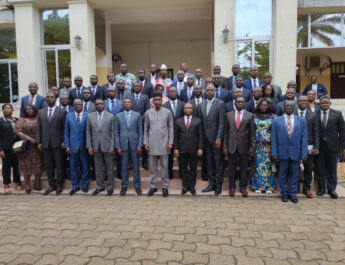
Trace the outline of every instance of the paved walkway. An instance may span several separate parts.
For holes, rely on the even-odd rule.
[[[45,197],[35,194],[30,196],[22,195],[0,196],[0,264],[162,264],[242,264],[258,265],[263,264],[345,264],[345,199],[333,200],[328,198],[302,199],[297,205],[290,203],[283,203],[277,198],[237,198],[206,196],[191,197],[171,196],[165,199],[158,195],[151,198],[145,196],[114,196],[110,198],[106,196],[97,197],[78,195],[72,197],[65,195],[57,197],[53,195]]]

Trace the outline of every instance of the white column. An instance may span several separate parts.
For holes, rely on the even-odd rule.
[[[227,77],[232,74],[231,70],[232,66],[236,61],[235,46],[235,14],[236,0],[215,0],[214,5],[214,32],[213,36],[214,40],[214,46],[213,61],[214,65],[220,65],[222,70],[222,75]],[[226,25],[230,32],[228,42],[224,44],[223,36],[222,32]]]
[[[33,81],[37,83],[39,87],[38,94],[43,94],[42,64],[40,44],[40,14],[39,10],[34,3],[30,2],[15,4],[15,25],[16,35],[17,57],[18,80],[19,94],[20,98],[28,94],[28,84]]]
[[[72,79],[77,75],[81,75],[84,80],[84,85],[89,85],[89,78],[91,74],[96,74],[96,63],[95,40],[94,15],[94,10],[90,5],[87,0],[77,0],[68,2],[69,10],[69,26],[70,32],[71,54],[71,75]],[[74,39],[76,35],[79,35],[81,38],[80,50],[75,44],[75,39]]]
[[[273,53],[273,68],[272,66],[273,83],[281,86],[284,94],[287,84],[290,80],[295,80],[296,76],[296,59],[297,37],[297,0],[291,0],[287,1],[279,0],[272,0],[272,27]]]

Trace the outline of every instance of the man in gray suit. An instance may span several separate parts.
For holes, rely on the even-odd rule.
[[[88,150],[89,155],[94,156],[95,163],[96,179],[98,187],[93,193],[94,196],[105,190],[104,178],[104,174],[103,170],[105,166],[108,182],[108,187],[107,192],[109,197],[113,194],[114,176],[114,157],[113,159],[115,148],[114,140],[115,138],[115,117],[110,113],[104,110],[104,101],[101,99],[97,99],[95,102],[96,108],[96,112],[91,112],[88,116],[86,134],[86,146]]]
[[[167,198],[168,194],[169,177],[168,170],[168,158],[173,146],[174,138],[174,124],[172,113],[167,109],[162,107],[162,94],[158,93],[154,93],[153,98],[154,107],[147,111],[145,115],[144,138],[144,145],[149,155],[150,166],[151,188],[147,195],[151,196],[157,191],[158,171],[158,160],[160,160],[161,169],[162,187],[163,196]]]
[[[282,98],[282,90],[280,86],[271,83],[272,81],[272,74],[268,72],[264,74],[263,79],[264,83],[261,87],[265,85],[271,85],[274,91],[274,97],[279,100],[278,101],[279,103],[281,96]]]
[[[91,89],[89,88],[84,88],[84,90],[82,92],[83,108],[83,112],[87,112],[90,113],[96,111],[96,109],[95,105],[92,101],[92,96]]]
[[[222,141],[224,132],[225,120],[225,107],[224,102],[220,100],[215,97],[215,88],[213,84],[206,85],[206,92],[205,92],[207,99],[201,103],[201,118],[203,122],[204,139],[204,143],[206,155],[207,166],[209,185],[206,189],[202,190],[202,192],[206,192],[215,191],[215,195],[219,195],[221,192],[223,181],[223,158],[221,146]]]
[[[242,97],[235,98],[236,111],[231,111],[226,114],[226,127],[224,135],[223,148],[224,156],[228,155],[229,167],[229,194],[232,198],[235,194],[235,188],[236,168],[239,163],[240,169],[240,190],[244,198],[248,196],[247,190],[248,180],[248,163],[249,157],[254,155],[256,140],[256,130],[254,122],[254,115],[251,113],[245,110],[246,100]]]
[[[197,85],[199,85],[203,91],[205,88],[205,79],[202,78],[202,69],[198,68],[197,68],[195,73],[194,88]]]

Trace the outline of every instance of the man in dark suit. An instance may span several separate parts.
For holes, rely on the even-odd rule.
[[[171,87],[176,87],[178,92],[178,99],[182,100],[181,97],[181,93],[183,89],[187,88],[187,82],[184,82],[184,75],[185,73],[181,70],[180,69],[177,73],[177,81],[174,81],[171,85]]]
[[[228,83],[228,78],[227,78],[223,76],[221,76],[221,67],[219,65],[215,65],[213,69],[213,74],[215,75],[219,75],[220,77],[220,86],[224,88],[226,90],[230,90]],[[207,86],[207,83],[205,83],[205,86]]]
[[[46,195],[56,190],[56,194],[60,195],[63,189],[64,180],[62,154],[64,147],[64,129],[66,112],[55,105],[56,99],[55,94],[48,92],[46,96],[46,100],[49,106],[40,110],[38,116],[36,137],[36,141],[38,149],[43,151],[49,184],[49,188],[43,193]],[[55,168],[57,173],[57,178],[55,178]]]
[[[113,72],[109,72],[108,71],[107,76],[108,83],[104,84],[101,86],[102,90],[102,92],[104,99],[107,99],[108,93],[108,88],[111,87],[115,88],[116,90],[115,74]]]
[[[295,111],[295,115],[305,118],[307,124],[308,136],[308,153],[307,160],[304,164],[304,177],[303,192],[308,199],[314,197],[310,190],[311,189],[312,173],[312,169],[313,157],[318,153],[319,147],[319,128],[318,119],[315,113],[308,109],[308,100],[307,96],[299,96],[297,103],[299,107]]]
[[[82,92],[83,110],[85,112],[86,112],[90,113],[96,111],[96,109],[95,104],[91,101],[92,97],[92,94],[90,89],[88,88],[84,88],[84,90]]]
[[[242,97],[242,90],[240,88],[236,88],[232,90],[232,96],[233,100],[231,100],[227,103],[226,103],[225,107],[226,109],[226,113],[236,110],[235,101],[238,97]]]
[[[341,112],[330,108],[331,104],[330,98],[327,96],[323,96],[319,98],[320,106],[320,110],[315,113],[319,121],[319,133],[320,145],[318,161],[319,185],[319,189],[317,193],[318,196],[324,196],[326,189],[325,180],[327,180],[327,190],[329,195],[334,199],[339,198],[336,192],[337,180],[337,165],[339,154],[345,153],[345,126],[344,119]]]
[[[296,90],[292,88],[288,88],[286,91],[285,98],[287,98],[283,101],[279,102],[276,106],[275,114],[276,112],[277,116],[279,116],[283,115],[285,111],[285,102],[288,101],[293,101],[294,103],[294,109],[297,109],[298,107],[296,100],[295,102],[296,94]]]
[[[307,95],[308,91],[313,90],[316,92],[318,98],[319,98],[324,95],[327,95],[328,93],[328,92],[324,85],[320,83],[317,83],[317,77],[313,75],[313,76],[310,77],[310,84],[306,86],[303,92],[303,95]]]
[[[157,66],[155,64],[151,64],[150,69],[150,75],[147,75],[145,79],[147,83],[148,82],[151,83],[154,89],[156,82],[156,80],[160,78],[159,74],[157,72]]]
[[[190,103],[186,103],[184,106],[184,116],[176,120],[175,124],[174,143],[174,156],[179,159],[179,172],[182,179],[183,183],[182,195],[186,194],[188,190],[194,195],[196,194],[195,188],[197,173],[197,169],[198,157],[202,157],[203,153],[203,132],[202,123],[201,119],[197,118],[196,116],[192,116],[193,110],[193,105]]]
[[[188,76],[187,79],[187,87],[183,88],[180,94],[180,100],[184,102],[187,102],[194,98],[193,90],[194,84],[194,77],[192,76]]]
[[[264,74],[263,78],[264,84],[261,86],[266,85],[271,85],[274,91],[274,96],[279,102],[282,95],[282,90],[280,86],[273,84],[272,83],[272,78],[273,78],[271,73],[268,72]]]
[[[89,172],[89,164],[87,152],[86,147],[86,128],[88,113],[83,111],[83,104],[80,99],[76,99],[73,104],[74,106],[74,111],[67,115],[65,125],[64,141],[66,152],[70,157],[71,180],[72,188],[69,195],[72,195],[79,191],[80,185],[80,179],[81,181],[82,191],[87,194],[88,190],[88,187],[90,179]],[[81,171],[81,175],[78,174],[80,166]]]
[[[203,123],[204,144],[205,146],[207,161],[207,167],[209,183],[209,186],[201,192],[206,192],[215,191],[215,195],[219,195],[221,193],[223,181],[223,156],[221,146],[224,132],[225,122],[225,107],[224,102],[220,100],[215,97],[215,87],[211,84],[206,87],[206,92],[207,99],[202,102],[201,107],[201,116]]]
[[[91,75],[90,78],[90,86],[88,88],[90,89],[91,93],[91,99],[93,103],[97,98],[99,98],[105,99],[105,97],[103,94],[103,90],[102,87],[98,85],[98,77],[95,75]]]
[[[264,85],[264,81],[262,79],[258,78],[258,69],[256,66],[252,66],[250,70],[250,78],[244,80],[244,82],[243,86],[249,90],[253,92],[253,91],[255,87],[259,87],[263,85]]]
[[[235,81],[236,85],[237,86],[235,87],[240,89],[242,93],[242,97],[244,98],[246,102],[250,101],[252,98],[252,91],[251,91],[243,86],[243,77],[239,76],[237,76]],[[231,89],[229,95],[230,96],[229,100],[233,100],[232,96],[233,90],[234,89]]]
[[[297,84],[295,80],[290,80],[287,84],[287,89],[291,88],[295,90],[295,97],[294,101],[298,102],[297,101],[297,100],[300,95],[297,91]],[[280,102],[286,100],[286,95],[283,95],[279,100]]]
[[[66,111],[67,115],[68,114],[74,111],[74,108],[70,105],[69,100],[69,95],[67,94],[62,94],[60,97],[60,101],[58,105],[57,106]]]
[[[89,155],[94,157],[96,173],[97,188],[93,193],[94,196],[105,190],[104,177],[104,168],[108,179],[108,183],[107,193],[109,197],[113,194],[114,178],[114,163],[113,165],[114,158],[115,146],[114,142],[115,138],[114,130],[115,132],[115,117],[110,113],[104,110],[104,101],[101,99],[97,99],[95,102],[96,108],[96,112],[93,112],[88,115],[86,131],[86,146],[88,150]]]
[[[121,79],[120,78],[117,82],[116,97],[117,99],[122,100],[127,97],[129,97],[131,93],[125,90],[125,81]]]
[[[138,79],[140,86],[140,93],[141,93],[148,96],[148,98],[152,98],[154,92],[154,88],[150,81],[145,80],[145,71],[143,68],[139,68],[137,71]],[[133,90],[132,91],[133,93]]]
[[[247,102],[246,106],[246,110],[252,113],[255,113],[256,107],[259,102],[262,98],[263,94],[262,88],[260,87],[255,87],[253,91],[253,98],[249,101]]]
[[[28,105],[30,104],[35,106],[37,109],[41,109],[43,104],[45,100],[45,98],[37,94],[38,88],[38,87],[37,83],[33,82],[30,82],[28,86],[29,88],[30,95],[24,96],[21,100],[20,112],[20,116],[22,116],[23,108]]]
[[[198,68],[197,67],[195,74],[195,84],[193,85],[200,85],[202,90],[206,89],[205,88],[205,79],[202,78],[202,69]]]
[[[240,70],[240,68],[238,64],[234,64],[232,67],[232,71],[233,75],[228,78],[228,86],[229,90],[231,90],[237,87],[236,82],[236,78],[240,76],[239,74]]]
[[[235,99],[236,111],[233,111],[226,114],[226,122],[223,145],[223,150],[224,156],[228,155],[229,169],[229,194],[232,198],[235,194],[236,185],[235,182],[237,165],[239,165],[240,171],[240,191],[244,197],[248,196],[247,190],[248,180],[248,163],[249,157],[253,156],[255,151],[256,137],[256,130],[254,122],[254,115],[251,113],[245,110],[245,101],[243,97],[239,97]]]
[[[176,120],[183,116],[183,112],[184,102],[181,101],[177,99],[177,88],[175,87],[170,87],[169,92],[169,101],[161,106],[169,110],[170,110],[173,117],[174,125],[176,121]],[[169,155],[168,168],[169,175],[169,179],[173,179],[173,153],[174,147],[173,147]]]
[[[215,97],[220,100],[222,100],[225,104],[230,100],[229,91],[220,86],[221,84],[221,76],[219,75],[215,75],[212,77],[212,81],[214,88],[215,86]],[[207,96],[205,93],[205,98],[207,98]]]
[[[273,120],[271,132],[271,150],[273,162],[277,164],[279,161],[279,180],[281,193],[283,202],[287,202],[289,199],[294,203],[298,203],[298,199],[296,197],[296,192],[298,188],[299,172],[299,167],[301,162],[305,163],[307,158],[308,148],[308,132],[305,118],[294,115],[294,101],[284,101],[284,115],[278,117]],[[288,190],[288,181],[290,178],[290,184]]]
[[[81,99],[82,97],[82,92],[85,87],[83,85],[83,79],[80,75],[76,75],[78,76],[75,76],[74,81],[76,87],[72,88],[69,93],[70,105],[73,106],[73,104],[74,100],[78,98]]]

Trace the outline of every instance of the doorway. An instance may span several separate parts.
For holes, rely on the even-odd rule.
[[[335,63],[332,63],[331,68],[331,97],[336,99],[339,98],[345,98],[345,62],[339,62]]]

